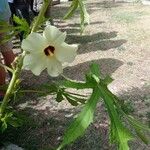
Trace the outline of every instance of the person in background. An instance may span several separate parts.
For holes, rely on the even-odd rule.
[[[34,16],[37,16],[38,14],[38,12],[34,10],[34,0],[27,0],[28,3],[30,7],[30,9]]]
[[[0,63],[2,64],[1,56],[3,56],[4,60],[6,66],[11,67],[11,63],[14,61],[15,57],[15,55],[12,50],[12,45],[11,41],[7,41],[9,42],[1,43],[0,44]],[[6,22],[8,23],[11,16],[10,7],[9,9],[8,1],[6,0],[0,0],[1,1],[0,4],[0,22]],[[4,68],[0,66],[0,86],[1,86],[5,85],[6,81],[6,72]],[[0,31],[0,42],[1,42],[7,33],[1,33]],[[0,91],[0,100],[2,100],[5,94],[3,91]]]
[[[30,21],[29,8],[29,4],[27,0],[13,0],[14,6],[16,10],[16,15],[19,17],[24,18],[30,25]]]
[[[12,19],[13,18],[13,14],[16,14],[16,9],[15,11],[14,2],[13,4],[14,0],[8,0],[8,2],[11,12],[11,18]],[[11,21],[13,24],[13,21],[11,20]]]

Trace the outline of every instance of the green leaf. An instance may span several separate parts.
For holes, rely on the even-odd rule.
[[[83,82],[78,82],[71,80],[65,80],[62,84],[63,86],[69,88],[82,89],[91,88],[92,86],[92,84],[90,84]]]
[[[111,120],[110,131],[110,142],[113,143],[117,144],[119,146],[119,150],[129,150],[129,147],[127,142],[128,142],[129,139],[130,141],[130,136],[131,138],[129,131],[126,130],[128,129],[125,129],[121,124],[121,127],[119,123],[117,128],[116,122],[113,122],[113,120]]]
[[[81,22],[80,25],[81,29],[81,33],[82,33],[85,27],[84,25],[87,23],[88,25],[89,23],[89,15],[86,10],[85,3],[84,5],[83,0],[78,0],[79,4],[80,12],[80,18]]]
[[[67,96],[65,96],[68,101],[71,105],[75,106],[79,105],[77,104],[79,103],[72,98],[66,95]]]
[[[70,97],[74,100],[83,104],[86,104],[84,103],[88,100],[86,99],[81,97],[77,97],[73,95],[70,95],[69,93],[69,97]]]
[[[83,98],[87,98],[87,95],[80,94],[67,91],[67,93],[73,95],[74,96],[78,96]]]
[[[111,142],[116,143],[119,145],[119,150],[129,150],[128,141],[132,139],[133,139],[133,138],[130,131],[126,128],[125,128],[120,119],[120,117],[117,111],[116,112],[116,107],[114,103],[113,98],[109,93],[109,91],[107,87],[101,82],[100,81],[99,90],[99,91],[106,105],[107,109],[111,122],[110,131],[111,135],[110,136]]]
[[[90,70],[89,71],[86,75],[86,83],[90,85],[94,85],[93,86],[100,82],[99,76],[100,78],[100,73],[99,66],[97,64],[93,63],[90,65]]]
[[[73,0],[71,4],[71,6],[68,11],[66,15],[65,15],[63,19],[68,19],[74,15],[72,14],[74,14],[76,9],[78,8],[78,3],[79,5],[78,0]]]
[[[7,23],[0,22],[0,33],[8,33],[4,35],[6,36],[2,38],[4,39],[0,41],[0,44],[4,43],[8,41],[14,36],[23,31],[25,37],[28,33],[29,35],[30,28],[28,24],[25,19],[20,18],[14,15],[13,18],[14,21],[17,25],[15,27]]]
[[[100,80],[99,79],[100,74],[99,67],[97,64],[94,63],[90,65],[90,69],[88,73],[86,74],[86,78],[85,80],[87,81],[83,82],[79,82],[72,80],[71,80],[67,78],[66,79],[63,83],[62,81],[62,86],[69,88],[84,89],[96,87],[94,86],[98,83],[99,83]]]
[[[17,24],[16,29],[17,30],[21,32],[22,31],[24,31],[24,36],[27,36],[29,34],[30,30],[30,29],[29,25],[25,19],[21,18],[18,17],[14,15],[13,17],[13,21]]]
[[[60,102],[64,99],[63,94],[63,93],[59,91],[57,94],[56,101],[59,102]]]
[[[129,150],[128,141],[133,139],[133,134],[125,126],[123,121],[121,117],[124,116],[124,118],[128,119],[128,122],[134,127],[136,134],[140,137],[143,142],[147,144],[148,140],[146,136],[140,131],[144,130],[149,131],[150,129],[136,120],[130,116],[127,115],[122,108],[122,103],[118,98],[118,97],[111,92],[107,87],[107,85],[111,83],[113,80],[112,78],[108,76],[103,79],[99,78],[100,74],[98,65],[94,64],[92,64],[90,68],[90,72],[86,75],[86,82],[80,83],[82,82],[68,81],[66,82],[68,87],[80,89],[89,88],[91,88],[99,91],[96,92],[100,94],[98,95],[104,100],[110,119],[111,123],[110,124],[110,141],[113,143],[117,144],[119,148],[119,150]],[[66,134],[65,135],[64,139],[60,146],[57,150],[59,150],[65,146],[65,145],[69,144],[84,133],[85,129],[85,128],[82,127],[82,120],[80,119],[80,115],[84,115],[82,113],[85,109],[88,104],[89,100],[81,113],[68,130]],[[80,134],[80,130],[81,128],[81,133]],[[86,118],[86,114],[84,114],[85,116]],[[76,133],[73,132],[76,131]],[[73,135],[70,134],[74,133],[73,134]]]
[[[71,105],[76,106],[80,103],[85,104],[86,99],[79,97],[73,95],[67,92],[64,92],[63,94],[64,98],[65,96],[66,98]]]
[[[107,86],[109,84],[112,83],[113,79],[109,76],[106,76],[103,81]]]
[[[13,116],[9,118],[8,117],[7,122],[8,124],[16,128],[22,125],[22,120]]]
[[[133,128],[134,128],[135,132],[140,139],[146,144],[150,143],[149,142],[148,138],[146,138],[148,137],[141,132],[146,131],[150,132],[150,128],[149,128],[145,125],[140,122],[131,116],[130,115],[126,115],[128,114],[124,111],[125,107],[124,109],[125,106],[122,108],[123,105],[122,104],[118,98],[117,96],[116,96],[107,89],[109,88],[106,88],[107,90],[108,95],[113,99],[114,99],[115,104],[116,108],[118,111],[119,112],[125,117]],[[111,131],[111,135],[110,139],[113,143],[114,140],[113,131]]]
[[[11,41],[9,40],[17,34],[17,32],[12,32],[10,33],[5,35],[5,37],[3,37],[3,38],[0,42],[0,44],[7,43],[5,42]]]
[[[6,113],[3,118],[0,118],[0,122],[1,126],[0,128],[1,132],[3,132],[7,129],[8,125],[7,126],[8,123],[7,122],[8,118],[12,117],[14,115],[11,113]]]
[[[135,119],[131,116],[130,115],[126,115],[127,118],[131,125],[136,128],[140,130],[144,130],[150,132],[150,128],[149,128],[145,125],[143,124],[139,121]]]
[[[90,72],[98,77],[100,77],[100,72],[99,65],[95,63],[92,63],[90,66]]]
[[[20,25],[24,27],[28,27],[29,26],[26,20],[22,18],[20,18],[14,15],[13,17],[13,21],[18,25]]]
[[[0,33],[11,31],[15,30],[15,27],[11,25],[7,22],[0,21]]]
[[[148,139],[146,135],[144,135],[143,131],[148,131],[150,134],[150,128],[149,128],[145,125],[140,122],[132,117],[133,116],[126,115],[126,117],[132,127],[134,128],[137,135],[145,144],[149,144],[150,141]]]
[[[110,139],[111,143],[114,143],[118,145],[119,149],[120,150],[129,150],[128,141],[133,139],[133,135],[131,131],[130,131],[126,128],[122,119],[122,116],[124,116],[123,119],[128,119],[128,122],[134,127],[136,134],[140,137],[143,142],[147,144],[148,140],[146,136],[140,131],[144,130],[149,131],[149,128],[148,128],[130,116],[126,114],[122,108],[122,101],[119,100],[117,96],[112,93],[107,87],[107,85],[111,83],[113,80],[111,77],[107,76],[104,79],[100,78],[100,74],[99,67],[97,64],[93,64],[90,66],[90,70],[86,76],[86,81],[84,82],[78,82],[70,80],[68,80],[64,82],[65,87],[67,87],[79,89],[90,88],[94,89],[91,97],[92,97],[94,93],[98,93],[98,98],[100,97],[103,99],[108,112],[111,123],[110,124]],[[93,110],[94,110],[96,106],[95,100],[94,102],[91,100],[96,98],[90,98],[88,102],[86,103],[84,108],[82,112],[80,113],[78,117],[73,123],[67,131],[64,137],[63,141],[57,150],[59,150],[64,147],[64,146],[69,144],[75,140],[83,134],[85,130],[92,121],[93,117]],[[90,106],[89,110],[86,110],[88,106],[89,108]],[[73,98],[72,96],[73,100],[76,100]],[[88,111],[90,110],[91,112]]]
[[[81,33],[82,33],[85,27],[85,24],[89,24],[89,13],[88,15],[84,2],[83,4],[83,0],[73,0],[71,4],[71,6],[68,11],[66,15],[65,14],[64,19],[68,19],[68,18],[72,17],[79,5],[80,13],[80,18],[81,22],[80,20]]]
[[[150,140],[143,134],[141,130],[137,129],[135,129],[135,131],[137,135],[144,143],[148,145],[150,142]]]
[[[13,112],[7,112],[2,119],[1,117],[0,119],[1,127],[0,128],[3,133],[7,128],[9,124],[10,125],[16,128],[17,127],[21,126],[23,122],[22,121],[22,120],[16,117]]]
[[[3,133],[7,128],[7,123],[4,121],[3,120],[1,127],[0,126],[0,131]]]
[[[93,115],[98,101],[100,96],[100,94],[97,88],[94,88],[93,92],[90,98],[86,104],[85,105],[83,109],[78,116],[71,125],[68,129],[64,136],[63,140],[61,144],[57,150],[59,150],[63,148],[65,146],[76,140],[78,137],[82,136],[87,128],[93,120]]]

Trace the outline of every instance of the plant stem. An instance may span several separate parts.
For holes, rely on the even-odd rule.
[[[0,116],[3,116],[5,112],[5,110],[10,99],[10,97],[15,87],[16,82],[20,75],[23,62],[23,60],[24,56],[20,56],[19,58],[18,56],[19,61],[14,72],[13,71],[13,75],[12,78],[10,82],[7,90],[2,103],[0,107]]]
[[[9,67],[1,63],[0,62],[0,67],[2,67],[7,70],[11,72],[12,73],[13,73],[13,69],[12,69]]]
[[[36,31],[38,27],[41,23],[43,19],[43,17],[46,11],[49,4],[52,0],[44,0],[44,2],[38,16],[36,21],[32,28],[31,33]]]
[[[25,50],[17,59],[16,62],[16,67],[13,73],[13,74],[12,78],[10,82],[7,90],[1,105],[0,108],[0,117],[3,117],[5,115],[5,111],[7,107],[8,102],[10,101],[10,97],[13,92],[15,89],[16,82],[17,82],[20,76],[23,64],[23,60],[26,54]],[[49,2],[52,0],[46,0],[42,1],[44,2],[41,9],[36,21],[31,30],[31,32],[35,32],[37,29],[40,23],[41,23],[46,10],[49,4]]]

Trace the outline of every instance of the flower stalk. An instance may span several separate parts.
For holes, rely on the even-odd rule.
[[[1,63],[0,62],[0,67],[2,67],[7,70],[11,72],[12,73],[13,73],[13,69]]]
[[[10,82],[7,90],[3,100],[0,107],[0,117],[3,117],[5,114],[6,109],[8,104],[10,100],[11,95],[15,89],[14,90],[17,80],[19,79],[21,72],[23,64],[23,60],[26,54],[26,52],[23,52],[16,60],[16,66],[13,72],[12,78]],[[35,32],[42,21],[44,15],[49,4],[52,0],[44,0],[43,3],[42,7],[38,16],[31,30],[31,32]]]
[[[3,116],[5,114],[5,110],[10,99],[10,97],[15,87],[16,82],[20,75],[23,62],[23,56],[19,56],[21,57],[18,57],[18,63],[15,70],[14,70],[11,81],[10,82],[7,90],[2,103],[0,109],[0,116]]]
[[[36,21],[33,26],[31,30],[31,33],[36,31],[38,27],[41,23],[44,15],[49,5],[52,1],[53,0],[46,0],[42,1],[44,2],[38,16]]]

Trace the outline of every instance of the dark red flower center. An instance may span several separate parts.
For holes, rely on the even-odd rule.
[[[44,51],[45,55],[48,56],[52,56],[54,54],[55,48],[53,46],[49,46],[45,48]]]

